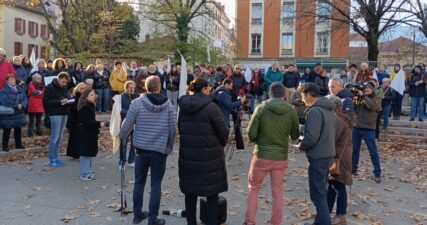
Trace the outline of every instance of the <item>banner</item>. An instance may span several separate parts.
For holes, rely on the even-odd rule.
[[[249,66],[246,66],[245,75],[244,73],[245,77],[246,82],[248,82],[248,84],[251,80],[252,75],[252,71]]]
[[[391,82],[390,87],[399,93],[403,96],[404,95],[405,87],[405,77],[404,73],[402,69],[399,70],[399,71]]]

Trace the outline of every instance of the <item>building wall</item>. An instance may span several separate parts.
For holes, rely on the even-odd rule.
[[[249,52],[249,21],[250,1],[238,0],[236,0],[236,31],[237,39],[236,50],[236,54],[238,58],[245,58],[248,56]]]
[[[38,47],[39,58],[40,57],[41,47],[48,42],[41,37],[41,26],[42,24],[46,25],[46,21],[43,15],[27,11],[23,9],[13,7],[0,4],[0,12],[1,17],[0,22],[0,46],[6,50],[7,57],[10,58],[14,55],[15,42],[21,42],[22,44],[23,55],[27,56],[32,53],[28,51],[28,45],[31,44],[39,46]],[[15,18],[21,18],[25,20],[25,33],[21,35],[15,32]],[[39,24],[38,27],[39,31],[37,37],[31,37],[29,34],[29,21],[35,22]]]

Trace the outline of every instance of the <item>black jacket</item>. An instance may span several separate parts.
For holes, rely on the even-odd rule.
[[[298,73],[299,72],[287,72],[282,76],[284,76],[283,83],[283,85],[287,88],[297,88],[299,84],[300,77]]]
[[[392,89],[391,87],[387,87],[384,91],[384,96],[382,100],[382,104],[380,105],[384,106],[391,105],[392,103],[392,101],[395,97],[395,93]]]
[[[321,76],[314,70],[311,70],[309,74],[308,75],[307,79],[305,81],[307,82],[314,83],[316,78]]]
[[[125,92],[121,94],[121,105],[122,107],[120,112],[122,121],[124,121],[124,119],[126,116],[132,101],[140,96],[137,94],[132,94],[130,95]]]
[[[98,137],[100,125],[100,122],[95,120],[95,107],[92,103],[88,103],[82,107],[78,112],[79,126],[79,147],[81,156],[90,157],[95,157],[98,152]]]
[[[43,105],[46,113],[51,116],[56,115],[68,115],[69,109],[69,104],[61,105],[61,99],[66,98],[68,98],[68,91],[67,87],[60,87],[57,81],[57,79],[54,79],[45,89],[44,95],[43,98]]]
[[[180,98],[178,102],[181,109],[179,113],[178,127],[180,135],[179,166],[180,189],[185,195],[202,196],[211,196],[228,190],[228,186],[224,151],[224,147],[227,143],[229,130],[226,127],[220,110],[210,97],[201,94],[187,95]]]

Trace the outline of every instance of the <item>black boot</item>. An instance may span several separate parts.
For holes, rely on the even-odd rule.
[[[9,148],[5,146],[2,147],[2,148],[4,152],[9,152]]]
[[[32,129],[29,128],[28,131],[28,137],[33,137],[33,133]]]
[[[41,130],[37,130],[36,133],[36,135],[40,136],[44,135],[43,134]]]

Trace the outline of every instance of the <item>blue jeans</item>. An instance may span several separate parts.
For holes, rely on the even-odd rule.
[[[129,152],[129,154],[127,162],[130,164],[135,162],[135,148],[133,144],[133,130],[126,138],[122,138],[120,144],[120,158],[119,165],[121,165],[121,161],[122,162],[126,161],[126,157],[128,142],[130,138],[130,140],[131,144]]]
[[[346,188],[345,184],[340,182],[336,180],[329,180],[328,193],[328,199],[329,213],[332,213],[334,207],[335,201],[336,199],[337,205],[336,214],[339,215],[346,215],[347,209],[347,195]]]
[[[80,177],[85,178],[89,176],[90,174],[90,170],[92,166],[92,157],[88,157],[80,156]]]
[[[422,120],[424,119],[424,97],[411,97],[411,106],[410,117],[411,119],[415,119],[416,115],[418,114],[419,119]]]
[[[316,208],[316,216],[313,224],[320,225],[331,225],[331,219],[327,199],[327,192],[326,188],[329,169],[332,164],[333,160],[332,158],[318,159],[312,159],[308,158],[309,164],[308,171],[309,185],[310,197],[312,201]]]
[[[380,176],[381,172],[380,161],[376,144],[375,135],[375,130],[367,129],[353,128],[352,135],[352,143],[353,147],[352,158],[352,170],[353,172],[357,172],[360,155],[360,152],[362,137],[365,142],[368,148],[368,149],[374,169],[373,173],[374,173],[375,176]]]
[[[395,92],[395,97],[392,101],[392,107],[393,117],[400,117],[401,115],[402,106],[403,96],[399,94],[401,93]]]
[[[106,88],[102,89],[96,89],[96,93],[98,97],[96,105],[96,109],[99,113],[99,111],[103,111],[105,112],[107,111],[109,107],[108,106],[110,91],[110,89],[109,88]]]
[[[53,115],[55,116],[50,116],[51,132],[49,144],[48,149],[48,156],[50,160],[55,160],[58,158],[58,154],[59,144],[60,144],[67,121],[67,116],[65,115]]]
[[[263,95],[252,95],[251,100],[251,104],[250,113],[253,113],[255,109],[255,99],[257,100],[258,104],[262,102],[263,98]]]
[[[151,174],[151,189],[149,203],[149,209],[148,224],[153,224],[156,222],[160,206],[161,194],[161,183],[165,173],[166,165],[167,155],[152,151],[140,150],[138,148],[138,153],[136,158],[135,171],[135,178],[133,200],[133,210],[135,217],[141,216],[143,203],[144,190],[148,172],[150,168]]]
[[[391,104],[387,105],[382,106],[383,118],[383,129],[386,130],[388,128],[389,120],[390,111],[392,106]]]

